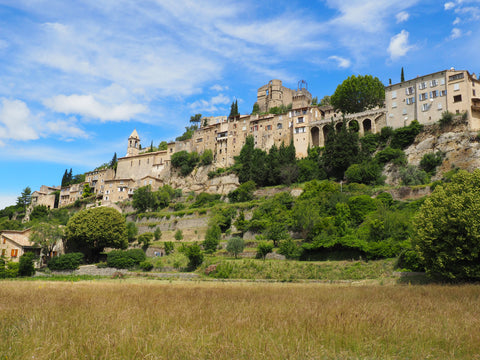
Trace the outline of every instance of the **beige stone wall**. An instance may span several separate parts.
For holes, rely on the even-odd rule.
[[[67,205],[72,204],[77,200],[81,199],[82,198],[84,182],[80,184],[75,184],[65,187],[61,188],[60,192],[59,207],[62,207]]]

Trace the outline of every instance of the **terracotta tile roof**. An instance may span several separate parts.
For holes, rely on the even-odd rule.
[[[21,231],[5,230],[1,232],[1,235],[14,242],[23,247],[31,247],[35,246],[35,244],[29,240],[31,229]]]

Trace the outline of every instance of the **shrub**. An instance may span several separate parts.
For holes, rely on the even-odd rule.
[[[146,248],[149,246],[154,238],[154,233],[150,232],[146,232],[140,235],[139,235],[137,240],[139,244]]]
[[[232,191],[228,194],[229,201],[233,203],[238,202],[245,202],[253,200],[254,197],[253,194],[256,188],[256,185],[253,179],[242,184],[236,189]]]
[[[51,270],[73,270],[77,269],[83,261],[84,256],[83,253],[77,253],[70,253],[56,257],[53,257],[49,262],[47,267]]]
[[[400,177],[402,181],[403,185],[419,185],[424,184],[428,182],[428,174],[424,171],[413,165],[407,165],[407,166],[401,169],[400,170]]]
[[[183,239],[183,232],[179,229],[175,232],[174,237],[177,241],[179,241]]]
[[[162,232],[160,228],[158,227],[157,227],[154,232],[154,238],[156,241],[160,240],[162,236]]]
[[[231,253],[237,258],[239,253],[243,252],[245,245],[243,238],[237,237],[233,237],[227,241],[227,251]]]
[[[220,241],[221,235],[221,231],[220,227],[216,224],[215,224],[208,227],[203,244],[204,249],[207,253],[211,253],[215,252]]]
[[[400,149],[394,149],[390,147],[386,147],[385,149],[380,151],[376,154],[375,158],[379,163],[384,164],[390,162],[392,162],[397,165],[403,165],[407,163],[406,157],[404,152]]]
[[[153,264],[147,261],[141,261],[139,265],[140,269],[147,272],[152,270],[154,266],[153,265]]]
[[[180,211],[185,209],[186,207],[187,206],[183,203],[175,203],[174,207],[174,211]]]
[[[21,276],[31,276],[35,274],[34,262],[35,254],[31,252],[27,252],[20,256],[19,263],[19,271],[18,275]]]
[[[443,161],[443,154],[440,150],[435,153],[428,153],[423,156],[420,162],[420,168],[426,172],[431,175],[435,175],[437,166],[441,165]]]
[[[362,151],[364,154],[369,155],[373,153],[377,148],[379,144],[379,135],[377,134],[369,133],[359,139],[361,146]]]
[[[221,194],[211,194],[203,192],[196,196],[196,200],[195,201],[190,207],[192,208],[196,208],[207,207],[211,206],[221,198]]]
[[[411,249],[405,249],[399,254],[396,264],[396,268],[401,269],[418,272],[423,272],[425,267],[421,264],[421,260],[418,253]]]
[[[179,168],[182,176],[189,175],[193,170],[199,161],[200,157],[199,157],[198,153],[194,152],[189,153],[184,150],[172,154],[171,159],[171,165],[176,168]]]
[[[258,244],[257,249],[256,258],[262,258],[264,261],[268,253],[271,253],[273,250],[273,244],[268,243],[264,241],[262,241]]]
[[[379,184],[383,183],[382,172],[381,166],[377,162],[373,160],[368,160],[358,164],[354,164],[349,167],[345,172],[345,176],[348,182],[355,183],[372,185]]]
[[[385,145],[392,136],[393,138],[394,131],[392,127],[387,126],[382,128],[380,134],[380,143],[383,145]]]
[[[300,255],[300,249],[291,238],[288,239],[280,242],[279,253],[283,255],[288,259],[295,259],[299,257]]]
[[[419,124],[418,120],[413,120],[411,124],[405,127],[400,128],[395,130],[394,131],[391,143],[391,148],[403,149],[407,147],[412,144],[415,138],[420,132],[423,128],[423,125]]]
[[[132,268],[138,265],[146,259],[144,251],[140,249],[131,249],[129,250],[113,250],[107,254],[107,263],[109,267],[114,267],[120,269],[125,269]]]
[[[202,264],[204,257],[203,253],[200,248],[199,244],[194,244],[185,248],[185,255],[187,256],[189,260],[188,267],[192,270],[196,269],[196,268]]]
[[[167,255],[171,254],[174,250],[174,243],[172,242],[164,242],[164,246],[165,254]]]
[[[202,165],[207,166],[205,165],[210,165],[213,161],[213,153],[211,149],[206,149],[202,154],[200,158],[200,161]]]
[[[447,126],[453,122],[454,114],[450,112],[446,111],[444,113],[443,111],[441,118],[439,119],[439,123],[441,127]]]

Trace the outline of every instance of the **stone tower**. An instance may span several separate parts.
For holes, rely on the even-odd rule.
[[[138,155],[140,147],[140,139],[136,130],[136,128],[131,134],[128,139],[127,157],[129,156],[133,156]]]

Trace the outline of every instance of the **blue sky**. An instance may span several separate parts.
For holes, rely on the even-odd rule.
[[[453,67],[480,73],[480,0],[395,0],[381,1],[375,0],[243,1],[145,0],[0,0],[0,209],[12,203],[27,185],[36,191],[42,185],[58,185],[66,168],[73,168],[73,174],[82,173],[110,160],[115,152],[120,156],[126,155],[126,138],[136,127],[144,146],[170,140],[181,134],[192,114],[228,115],[231,102],[237,98],[241,114],[251,113],[257,88],[274,78],[281,79],[287,87],[296,88],[298,80],[305,79],[313,96],[331,95],[343,80],[353,74],[377,76],[384,84],[399,82],[402,65],[407,79]]]

